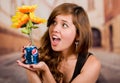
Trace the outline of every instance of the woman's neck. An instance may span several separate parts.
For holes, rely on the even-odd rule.
[[[77,54],[76,55],[75,51],[71,50],[66,50],[62,52],[61,51],[61,55],[64,60],[66,60],[76,58]]]

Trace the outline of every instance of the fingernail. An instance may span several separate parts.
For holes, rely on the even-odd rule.
[[[30,64],[30,68],[33,68],[32,64],[31,66]]]
[[[21,51],[24,52],[24,49]]]
[[[18,63],[18,61],[15,62]]]

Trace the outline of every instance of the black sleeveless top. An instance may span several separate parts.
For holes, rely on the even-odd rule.
[[[78,56],[75,68],[72,78],[70,81],[71,82],[79,73],[80,75],[80,72],[87,59],[91,54],[92,56],[92,53],[80,53]]]

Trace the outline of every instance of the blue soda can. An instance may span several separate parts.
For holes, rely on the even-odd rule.
[[[26,59],[25,63],[28,64],[37,64],[38,62],[38,51],[36,46],[29,46],[25,47],[25,59]]]

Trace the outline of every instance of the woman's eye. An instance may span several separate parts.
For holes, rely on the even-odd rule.
[[[54,20],[53,23],[53,25],[56,25],[57,24]]]
[[[63,26],[64,28],[68,28],[68,25],[64,23]]]

